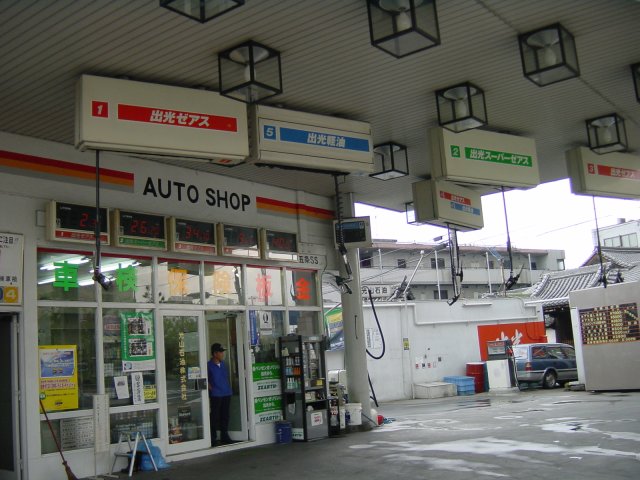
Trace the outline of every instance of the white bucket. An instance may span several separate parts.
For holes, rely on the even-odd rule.
[[[361,403],[349,403],[345,404],[347,423],[346,421],[347,426],[356,426],[362,424],[362,416],[361,418],[362,407]]]

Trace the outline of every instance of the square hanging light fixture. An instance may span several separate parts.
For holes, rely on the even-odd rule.
[[[572,78],[580,75],[574,37],[561,24],[558,23],[519,35],[519,43],[524,76],[539,86],[544,86]]]
[[[226,50],[218,54],[219,80],[220,94],[248,103],[256,103],[269,97],[282,93],[282,79],[280,53],[276,50],[254,41],[250,40]]]
[[[405,146],[394,142],[388,142],[383,144],[375,145],[373,150],[374,156],[374,164],[378,170],[374,173],[370,174],[371,177],[383,180],[388,180],[408,175],[408,163],[407,150]]]
[[[636,98],[639,103],[640,103],[640,63],[636,63],[638,64],[631,65],[632,74],[634,83]]]
[[[246,0],[160,0],[160,6],[200,22],[204,23],[244,4]]]
[[[590,149],[596,153],[603,154],[619,151],[623,151],[627,149],[627,142],[626,131],[623,119],[615,113],[592,119],[586,121],[589,145]]]
[[[456,133],[482,126],[487,124],[487,118],[485,98],[483,90],[472,84],[467,82],[461,84],[446,88],[436,91],[437,106],[439,123],[441,126]]]
[[[374,46],[398,58],[406,56],[435,46],[440,44],[440,38],[435,0],[367,0],[368,15],[371,43]]]

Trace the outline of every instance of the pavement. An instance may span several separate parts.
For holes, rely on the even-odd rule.
[[[482,479],[633,479],[640,479],[640,391],[599,393],[568,391],[558,388],[551,390],[534,389],[497,394],[489,393],[440,399],[400,401],[381,405],[377,410],[391,422],[369,431],[350,433],[313,442],[269,445],[241,449],[238,445],[216,448],[216,455],[172,463],[167,470],[134,473],[133,478],[139,480],[191,480],[222,479],[228,480],[301,479],[309,480],[364,479],[370,480],[415,479],[477,480]]]

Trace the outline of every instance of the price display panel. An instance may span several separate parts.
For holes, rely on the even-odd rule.
[[[298,252],[297,235],[293,233],[282,232],[266,229],[261,230],[263,253],[263,258],[267,259],[289,261],[298,261]]]
[[[80,243],[95,243],[96,217],[96,208],[93,206],[89,206],[51,201],[47,206],[47,235],[48,239],[53,240],[66,241]],[[109,245],[109,223],[108,210],[105,208],[100,208],[100,240],[102,244]]]
[[[216,237],[217,239],[215,224],[179,218],[170,217],[170,242],[171,250],[175,252],[181,252],[213,255],[217,255]]]
[[[165,222],[165,217],[161,216],[121,210],[115,210],[113,214],[114,238],[112,243],[116,246],[134,248],[165,250],[167,249],[167,240]]]
[[[222,245],[222,254],[230,256],[236,256],[254,258],[259,258],[260,254],[258,229],[253,227],[248,227],[233,225],[219,224],[219,235]]]

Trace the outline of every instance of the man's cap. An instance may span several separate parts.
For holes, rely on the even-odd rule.
[[[227,350],[219,343],[214,343],[211,348],[212,353],[215,352],[223,352]]]

